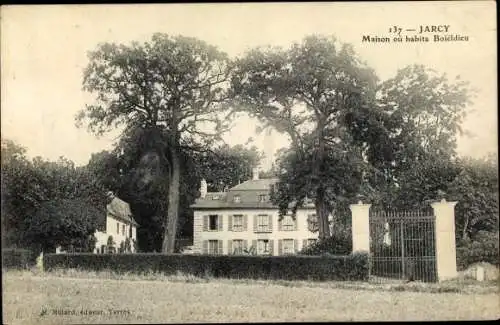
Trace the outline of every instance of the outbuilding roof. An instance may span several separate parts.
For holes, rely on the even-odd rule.
[[[111,200],[107,206],[107,212],[118,219],[119,219],[127,223],[129,223],[137,226],[138,225],[136,221],[134,219],[131,212],[129,204],[115,196],[111,199]]]

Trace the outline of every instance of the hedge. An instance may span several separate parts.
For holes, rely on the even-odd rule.
[[[326,254],[339,255],[346,255],[352,253],[352,237],[348,235],[340,233],[326,239],[317,241],[317,242],[304,248],[300,253],[304,255],[309,255],[318,256]]]
[[[30,250],[27,249],[11,248],[9,249],[2,249],[2,268],[9,269],[28,269],[36,264],[36,254]]]
[[[142,273],[157,272],[172,275],[178,272],[200,276],[208,276],[227,278],[272,279],[295,280],[313,280],[317,281],[334,280],[368,280],[368,255],[363,253],[357,253],[345,256],[270,256],[202,255],[186,255],[174,254],[170,255],[149,253],[127,254],[104,254],[76,253],[74,254],[44,254],[44,266],[47,271],[63,268],[77,269],[91,271],[98,271],[109,270],[119,273]]]

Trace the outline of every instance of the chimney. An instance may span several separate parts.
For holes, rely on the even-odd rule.
[[[259,180],[259,169],[257,168],[253,168],[252,171],[252,179],[255,180]]]
[[[205,198],[205,197],[207,193],[207,183],[205,179],[203,179],[201,180],[200,189],[200,198]]]

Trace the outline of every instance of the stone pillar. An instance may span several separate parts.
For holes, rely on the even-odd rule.
[[[434,211],[435,219],[435,245],[436,261],[437,277],[439,281],[456,278],[457,276],[456,246],[455,239],[455,215],[454,208],[457,202],[447,202],[444,198],[440,202],[436,202],[431,204]]]
[[[370,236],[369,227],[369,210],[372,204],[363,204],[360,200],[357,204],[349,205],[352,213],[352,230],[353,252],[363,251],[368,252],[370,251],[370,245],[369,240]]]

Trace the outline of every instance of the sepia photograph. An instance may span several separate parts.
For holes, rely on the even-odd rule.
[[[46,5],[6,5],[1,7],[1,184],[2,324],[100,324],[412,321],[489,320],[500,319],[497,46],[496,2],[478,1],[211,3]]]

